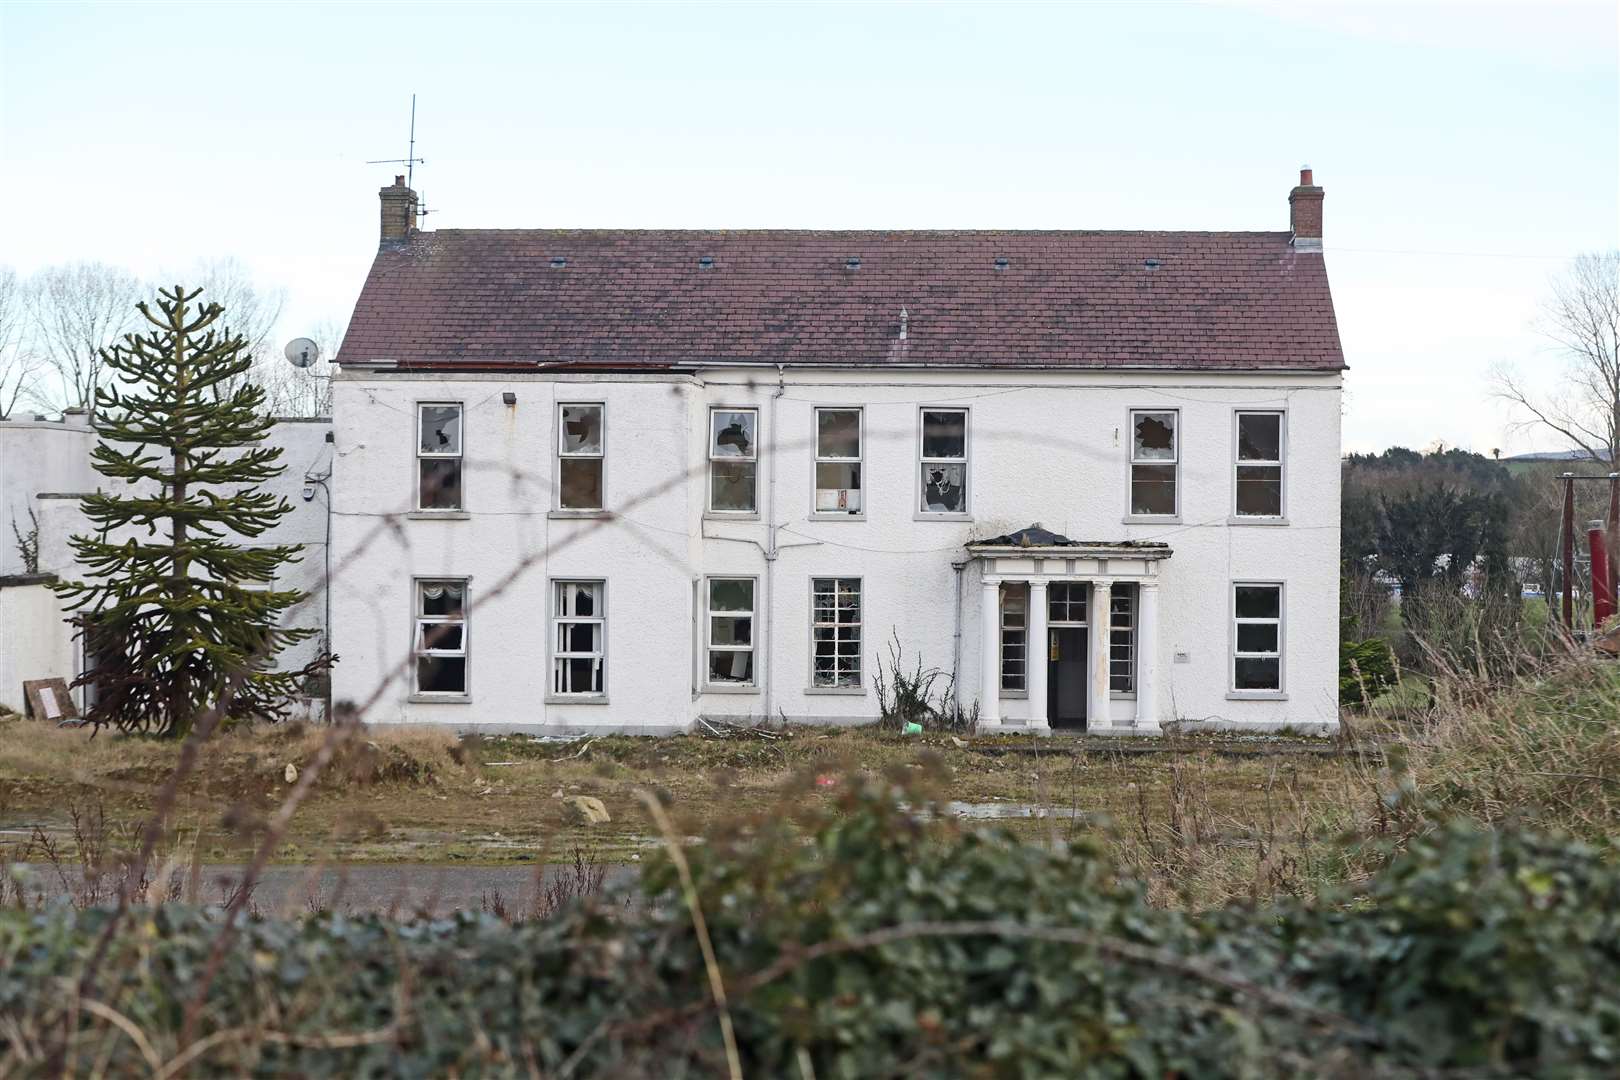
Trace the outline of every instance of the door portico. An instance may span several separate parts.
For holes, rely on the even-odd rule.
[[[1128,730],[1156,733],[1160,726],[1157,689],[1159,565],[1172,554],[1167,544],[1151,542],[1077,542],[1034,525],[1009,535],[967,544],[968,551],[981,565],[981,662],[980,729],[1044,733],[1081,722],[1090,731]],[[1004,621],[1010,596],[1024,596],[1022,669],[1007,659],[1010,633]],[[1113,723],[1111,685],[1122,680],[1135,694],[1135,710],[1130,722]],[[1003,693],[1004,678],[1022,683],[1023,691]],[[1075,709],[1075,693],[1083,693],[1084,711]],[[1024,707],[1015,707],[1016,696],[1023,697]]]

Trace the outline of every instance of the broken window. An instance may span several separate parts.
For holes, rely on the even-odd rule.
[[[1237,417],[1237,441],[1235,491],[1235,513],[1240,516],[1282,517],[1282,468],[1283,414],[1279,412],[1238,412]]]
[[[753,578],[709,578],[708,583],[708,681],[711,685],[730,686],[753,686],[755,645],[753,630],[755,583]]]
[[[461,404],[423,403],[418,406],[419,510],[453,510],[462,508],[462,408]]]
[[[554,581],[552,631],[553,655],[553,694],[560,696],[599,696],[604,693],[605,639],[605,583],[601,581]]]
[[[852,688],[861,686],[862,612],[862,581],[857,578],[814,578],[812,582],[812,619],[813,657],[812,686],[820,688]]]
[[[741,512],[752,513],[756,511],[757,449],[758,412],[754,409],[715,408],[710,410],[710,510],[718,512]]]
[[[558,489],[560,510],[599,510],[603,508],[604,441],[604,406],[600,404],[563,404],[558,405],[559,459]]]
[[[1005,587],[1001,595],[1001,688],[1005,691],[1023,691],[1027,689],[1028,609],[1028,586],[1013,585]]]
[[[816,408],[815,501],[814,508],[817,513],[857,515],[862,512],[862,410],[858,408]]]
[[[413,648],[416,670],[416,693],[465,695],[467,691],[467,629],[466,612],[467,584],[465,580],[431,580],[417,582]]]
[[[1233,690],[1240,692],[1276,692],[1281,690],[1281,658],[1282,586],[1278,584],[1243,584],[1234,584],[1233,605],[1234,618],[1233,641]]]
[[[921,510],[925,513],[965,514],[967,510],[967,409],[924,409],[921,415]]]
[[[1109,651],[1110,691],[1131,694],[1135,689],[1134,681],[1136,652],[1134,617],[1137,588],[1134,584],[1116,583],[1111,591],[1109,631]]]
[[[1131,445],[1130,514],[1146,516],[1174,516],[1177,512],[1177,474],[1179,458],[1177,431],[1178,414],[1174,411],[1131,411],[1132,441]]]

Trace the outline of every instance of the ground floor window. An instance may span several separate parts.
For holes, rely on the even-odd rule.
[[[1001,593],[1001,690],[1018,692],[1027,690],[1028,636],[1028,586],[1009,586]]]
[[[1236,583],[1233,588],[1233,690],[1240,692],[1276,692],[1281,690],[1282,623],[1282,585],[1278,583]]]
[[[854,688],[861,686],[862,618],[862,581],[857,578],[813,578],[812,583],[812,686],[819,688]]]
[[[754,686],[754,648],[753,620],[755,605],[755,580],[751,578],[710,578],[707,583],[708,605],[707,634],[708,664],[708,680],[711,685],[730,686]]]
[[[417,693],[465,695],[467,691],[468,631],[466,614],[467,584],[466,580],[423,580],[416,583],[414,646],[416,689]]]
[[[552,693],[561,696],[601,696],[605,691],[605,583],[601,581],[553,581],[552,645]]]
[[[1112,586],[1110,603],[1109,646],[1110,691],[1121,693],[1132,693],[1135,689],[1134,678],[1136,662],[1135,607],[1137,588],[1134,584],[1117,583]]]

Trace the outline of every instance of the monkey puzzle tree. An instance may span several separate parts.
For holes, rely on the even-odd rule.
[[[111,383],[97,390],[93,466],[101,475],[128,485],[121,494],[89,494],[81,505],[97,534],[72,537],[71,544],[89,580],[58,585],[86,636],[86,670],[74,684],[92,687],[89,722],[125,730],[183,736],[199,715],[218,706],[224,716],[280,719],[305,679],[330,665],[326,654],[293,672],[273,670],[274,658],[284,647],[314,637],[317,630],[279,626],[283,613],[306,598],[303,592],[270,588],[277,567],[300,559],[298,545],[244,546],[292,510],[286,500],[256,487],[282,473],[280,449],[259,445],[272,427],[262,412],[263,390],[240,379],[253,363],[245,340],[224,325],[221,305],[195,302],[202,289],[160,289],[155,311],[145,301],[136,306],[150,327],[101,352]],[[221,385],[235,388],[216,399]]]

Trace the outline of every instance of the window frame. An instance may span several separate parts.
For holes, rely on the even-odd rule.
[[[1286,635],[1287,591],[1285,582],[1272,579],[1233,579],[1228,586],[1228,611],[1229,643],[1227,669],[1227,699],[1232,700],[1281,700],[1287,697],[1287,651]],[[1278,614],[1275,619],[1246,617],[1240,621],[1236,612],[1238,588],[1271,588],[1276,590],[1278,599]],[[1236,671],[1238,659],[1269,659],[1274,657],[1277,661],[1278,676],[1276,689],[1238,689]],[[1238,627],[1248,625],[1275,625],[1277,629],[1277,652],[1240,652],[1238,648]]]
[[[467,430],[467,412],[464,402],[445,400],[418,400],[416,404],[415,441],[413,460],[413,513],[430,515],[439,514],[453,515],[466,513],[467,503],[465,457]],[[422,464],[424,460],[455,460],[458,464],[458,485],[460,497],[456,506],[432,507],[422,505]],[[424,410],[430,407],[455,407],[460,419],[460,445],[456,453],[450,454],[423,451]]]
[[[549,704],[606,704],[608,700],[609,682],[607,677],[609,670],[608,612],[607,581],[605,577],[565,576],[548,578],[547,645],[546,687],[545,702]],[[557,663],[561,658],[595,657],[600,665],[601,689],[585,692],[557,690]],[[570,650],[560,654],[557,648],[560,625],[564,623],[594,623],[600,626],[600,649],[595,653],[581,653]],[[561,616],[561,587],[567,585],[593,585],[598,587],[599,616]]]
[[[413,576],[411,580],[410,613],[410,647],[409,700],[417,703],[440,702],[465,702],[471,700],[470,617],[471,600],[470,589],[471,577]],[[433,691],[420,689],[418,661],[425,656],[460,657],[463,661],[463,687],[461,691]],[[428,616],[423,613],[423,586],[436,585],[459,585],[462,590],[462,617],[458,620],[442,616]],[[461,622],[461,644],[458,650],[424,649],[421,644],[423,625],[444,623]]]
[[[865,431],[865,406],[827,404],[813,406],[811,420],[812,457],[811,468],[811,517],[820,520],[836,521],[863,520],[866,516],[866,500],[868,475],[865,458],[867,443]],[[855,511],[824,510],[819,507],[819,466],[826,464],[848,465],[852,463],[857,466],[860,479],[860,508]],[[857,455],[852,458],[823,456],[820,444],[820,415],[824,412],[855,412],[857,416]]]
[[[1004,583],[998,591],[998,679],[999,693],[1002,698],[1024,698],[1028,696],[1031,659],[1030,619],[1033,602],[1033,593],[1027,582],[1015,583]],[[1023,666],[1019,687],[1009,687],[1007,683],[1007,635],[1010,628],[1022,636],[1022,657],[1018,660]],[[1007,598],[1020,583],[1022,585],[1023,621],[1021,626],[1009,628],[1007,624]]]
[[[596,516],[606,512],[607,496],[606,450],[607,442],[606,402],[601,400],[555,401],[554,416],[554,487],[553,510],[562,515]],[[594,507],[568,507],[563,505],[563,464],[565,459],[582,460],[596,460],[600,462],[599,490],[600,496],[599,505]],[[595,452],[569,452],[564,449],[565,430],[563,417],[565,408],[592,407],[599,410],[599,449]]]
[[[971,521],[975,486],[971,474],[973,456],[971,407],[963,405],[941,404],[918,405],[916,415],[915,456],[913,460],[914,491],[913,500],[913,519],[924,521]],[[965,491],[962,511],[931,511],[924,508],[923,499],[926,487],[922,474],[929,463],[950,464],[961,464]],[[963,415],[963,453],[962,458],[924,457],[925,415],[931,412],[957,412]]]
[[[705,433],[705,454],[708,465],[706,472],[705,514],[727,519],[759,519],[760,449],[764,435],[762,411],[758,405],[736,405],[710,404],[707,409]],[[717,509],[714,505],[715,462],[740,462],[753,461],[754,470],[752,507],[748,509]],[[751,457],[736,456],[718,457],[714,454],[715,434],[714,423],[716,414],[724,412],[753,413],[755,437]]]
[[[864,575],[815,574],[808,577],[808,596],[809,604],[807,623],[809,649],[806,694],[863,696],[867,694],[867,670],[864,658],[866,636],[868,596],[866,592]],[[815,613],[816,586],[818,581],[832,581],[836,598],[838,582],[855,582],[859,600],[858,619],[854,624],[859,632],[855,654],[858,680],[854,686],[820,685],[816,682],[816,631],[819,625],[827,625],[834,628],[834,674],[836,678],[837,638],[837,627],[848,624],[835,621],[830,624],[818,624]]]
[[[1138,663],[1138,616],[1141,586],[1136,581],[1115,581],[1111,589],[1108,631],[1109,665],[1109,692],[1112,699],[1132,699],[1136,698]],[[1114,640],[1114,633],[1121,628],[1127,632],[1128,640],[1123,643],[1128,688],[1120,689],[1115,686],[1117,655],[1121,645]],[[1115,610],[1121,598],[1129,598],[1129,605],[1125,613],[1127,621],[1122,628],[1116,622],[1119,612]]]
[[[716,574],[705,575],[702,582],[703,596],[702,612],[704,620],[701,639],[703,646],[700,685],[705,693],[726,693],[757,694],[761,692],[760,667],[760,577],[751,575]],[[712,641],[713,619],[717,613],[712,601],[712,583],[718,581],[749,581],[752,590],[751,607],[747,615],[750,622],[750,646],[715,645]],[[710,654],[714,651],[751,653],[753,658],[751,667],[752,675],[749,682],[714,682],[711,677]],[[718,613],[723,617],[739,617],[737,612],[724,611]]]
[[[1230,451],[1231,461],[1230,476],[1233,482],[1229,507],[1229,524],[1283,524],[1287,523],[1288,501],[1287,461],[1288,451],[1288,410],[1281,408],[1245,407],[1233,408]],[[1279,497],[1278,504],[1279,512],[1275,515],[1241,513],[1238,508],[1238,476],[1240,467],[1272,467],[1277,468]],[[1265,461],[1244,462],[1239,458],[1241,441],[1241,419],[1247,415],[1274,415],[1278,417],[1278,456],[1275,462]]]
[[[1125,522],[1162,523],[1180,521],[1182,514],[1181,452],[1182,438],[1182,411],[1180,407],[1158,407],[1134,406],[1127,409],[1126,445]],[[1174,505],[1173,512],[1166,514],[1139,513],[1134,509],[1134,488],[1135,466],[1140,465],[1172,465]],[[1174,418],[1173,441],[1174,455],[1168,462],[1162,459],[1138,461],[1136,457],[1135,440],[1136,417],[1143,414],[1171,414]]]

